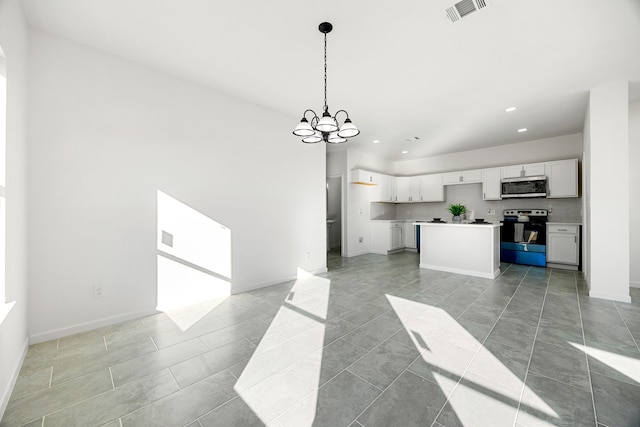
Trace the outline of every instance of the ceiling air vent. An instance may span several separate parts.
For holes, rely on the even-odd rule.
[[[446,9],[446,13],[448,18],[451,22],[455,22],[462,18],[463,18],[474,12],[487,6],[487,0],[463,0]]]

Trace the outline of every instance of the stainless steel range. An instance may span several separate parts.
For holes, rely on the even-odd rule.
[[[511,209],[504,211],[504,220],[501,229],[501,242],[500,244],[501,262],[505,262],[546,267],[546,225],[548,217],[548,211],[545,209]]]

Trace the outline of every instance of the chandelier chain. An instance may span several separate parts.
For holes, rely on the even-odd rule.
[[[324,103],[325,111],[329,110],[328,109],[327,100],[327,35],[328,34],[324,33]]]

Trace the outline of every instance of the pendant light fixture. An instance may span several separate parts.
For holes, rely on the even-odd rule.
[[[348,114],[345,110],[340,110],[332,117],[328,110],[327,99],[327,34],[332,31],[332,23],[324,22],[319,25],[319,31],[324,34],[324,105],[322,117],[318,118],[317,114],[313,110],[308,109],[303,113],[303,117],[293,132],[294,135],[302,137],[303,143],[317,143],[321,141],[328,143],[337,144],[346,142],[348,138],[358,135],[360,131],[351,121]],[[338,125],[337,117],[339,113],[344,113],[346,117],[342,125]],[[307,118],[307,113],[313,114],[310,123]]]

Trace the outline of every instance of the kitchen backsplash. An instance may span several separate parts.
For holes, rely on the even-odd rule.
[[[582,198],[556,199],[513,199],[493,201],[486,201],[482,199],[482,184],[445,185],[446,202],[393,204],[389,203],[371,203],[371,219],[408,219],[427,220],[437,216],[446,220],[452,217],[447,208],[453,203],[462,203],[467,209],[467,219],[472,209],[476,218],[484,218],[488,221],[503,220],[502,212],[506,209],[551,209],[552,213],[549,217],[549,221],[558,222],[582,222],[581,212],[582,206]],[[486,214],[488,209],[495,210],[495,215]]]

